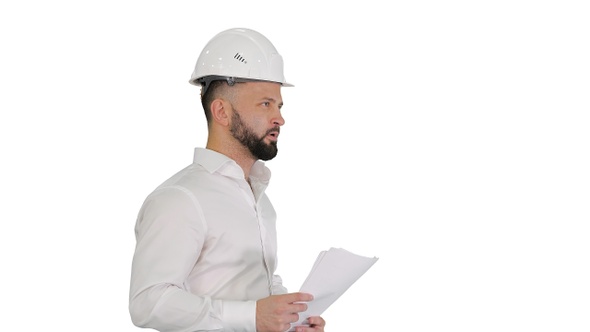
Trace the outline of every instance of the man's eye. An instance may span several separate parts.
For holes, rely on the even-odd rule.
[[[270,102],[263,102],[262,105],[265,106],[270,106]]]

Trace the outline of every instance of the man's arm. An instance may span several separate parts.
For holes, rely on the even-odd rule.
[[[162,331],[209,330],[255,330],[256,301],[223,301],[193,294],[186,289],[185,280],[199,257],[207,230],[199,204],[192,194],[182,187],[169,187],[152,193],[146,200],[139,214],[136,229],[137,242],[132,267],[129,309],[133,323],[138,326],[152,328]]]

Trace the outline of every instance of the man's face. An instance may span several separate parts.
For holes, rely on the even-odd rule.
[[[276,157],[278,150],[277,141],[281,126],[285,123],[281,115],[280,110],[282,106],[282,100],[280,92],[280,84],[276,83],[256,82],[248,82],[246,83],[240,83],[235,105],[231,104],[233,111],[231,120],[230,131],[233,137],[246,147],[255,158],[266,161]]]

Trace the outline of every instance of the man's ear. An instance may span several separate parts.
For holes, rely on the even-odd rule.
[[[212,120],[219,124],[223,126],[229,126],[229,120],[230,116],[228,107],[230,105],[223,100],[218,98],[212,101],[210,109],[211,111]]]

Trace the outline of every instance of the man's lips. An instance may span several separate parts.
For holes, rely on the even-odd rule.
[[[272,140],[277,140],[280,132],[280,129],[273,129],[268,131],[266,136],[270,138]]]
[[[279,132],[275,131],[272,131],[267,134],[267,136],[272,140],[277,140],[279,135]]]

